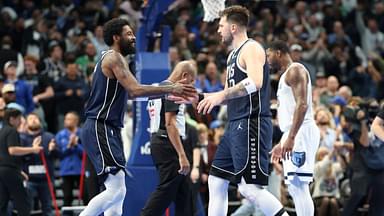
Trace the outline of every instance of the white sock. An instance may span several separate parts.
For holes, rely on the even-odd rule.
[[[312,200],[309,188],[309,186],[308,182],[304,182],[300,181],[296,176],[290,183],[288,186],[288,189],[289,193],[293,199],[295,205],[296,215],[299,216],[313,216],[314,214],[314,204]]]
[[[227,215],[228,207],[228,187],[229,181],[215,176],[209,175],[208,179],[209,195],[209,197],[208,216],[223,216]]]
[[[268,191],[266,189],[259,185],[253,184],[246,184],[245,180],[242,177],[241,183],[238,184],[239,188],[238,189],[241,194],[248,200],[254,204],[257,208],[260,208],[265,215],[275,215],[281,211],[283,207],[279,200]],[[282,215],[284,215],[282,216],[288,215],[285,211]]]
[[[115,215],[113,216],[122,215],[122,207],[126,192],[125,181],[125,174],[123,170],[118,171],[115,175],[109,174],[104,184],[107,189],[96,196],[90,201],[88,205],[80,214],[80,216],[92,216],[99,215],[105,211],[105,216]]]

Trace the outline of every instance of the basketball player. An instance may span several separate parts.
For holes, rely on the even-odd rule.
[[[233,51],[229,54],[227,64],[227,80],[224,90],[199,96],[200,101],[197,107],[198,112],[205,114],[210,112],[214,106],[226,103],[229,122],[221,142],[218,146],[215,157],[213,161],[208,180],[209,192],[209,201],[208,216],[222,216],[227,214],[228,206],[228,185],[231,180],[238,183],[240,193],[255,205],[259,206],[265,215],[287,215],[279,201],[263,187],[268,184],[268,171],[269,153],[272,143],[272,126],[270,108],[270,102],[269,71],[265,51],[261,45],[255,41],[247,38],[247,26],[249,18],[249,12],[246,8],[239,6],[231,6],[221,12],[218,32],[222,38],[222,42],[233,47]]]
[[[141,213],[142,216],[146,216],[163,215],[166,209],[173,201],[175,204],[175,215],[185,215],[183,216],[193,215],[191,191],[190,182],[188,174],[190,170],[190,164],[188,160],[191,160],[192,149],[188,146],[184,147],[181,139],[186,137],[186,127],[184,111],[185,111],[185,104],[177,104],[171,101],[164,99],[156,99],[148,101],[148,111],[150,116],[151,144],[151,155],[159,175],[159,183],[155,190],[150,196]],[[195,66],[189,61],[183,61],[178,63],[173,71],[166,81],[163,81],[160,85],[169,81],[174,82],[185,78],[188,83],[193,84],[197,73]]]
[[[125,161],[122,142],[120,135],[120,130],[123,125],[123,117],[128,97],[149,96],[154,95],[159,97],[168,94],[175,94],[179,96],[187,95],[191,96],[197,94],[192,85],[181,83],[169,83],[168,85],[156,86],[140,85],[132,75],[124,58],[128,54],[134,53],[135,49],[135,37],[131,28],[126,20],[115,18],[104,24],[104,41],[111,49],[103,53],[94,70],[93,77],[91,94],[86,107],[86,118],[81,136],[81,140],[92,163],[98,175],[104,183],[106,189],[91,200],[80,216],[94,216],[103,213],[107,216],[112,215],[122,215],[122,206],[126,191],[125,184]]]
[[[312,95],[311,83],[309,73],[302,64],[293,62],[289,54],[289,48],[283,41],[276,41],[271,44],[267,51],[267,58],[271,68],[275,69],[281,73],[277,94],[279,106],[278,107],[278,118],[279,126],[283,134],[280,145],[276,145],[272,151],[272,160],[275,161],[283,160],[283,165],[285,182],[288,186],[288,190],[294,201],[297,216],[314,216],[314,206],[309,189],[309,184],[313,178],[315,156],[320,140],[320,132],[314,120],[312,108]]]

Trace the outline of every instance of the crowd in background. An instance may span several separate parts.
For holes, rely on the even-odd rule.
[[[351,196],[351,177],[353,172],[374,173],[370,168],[350,163],[357,148],[352,144],[357,141],[349,127],[355,116],[344,116],[343,109],[349,105],[357,106],[364,110],[368,125],[378,111],[384,97],[384,3],[380,1],[345,0],[327,1],[261,1],[227,0],[225,5],[240,4],[245,6],[252,12],[247,35],[267,48],[269,42],[279,39],[286,41],[290,48],[293,61],[303,63],[310,73],[315,112],[315,119],[321,131],[321,141],[316,164],[312,195],[320,215],[339,215],[340,211],[328,212],[345,206],[348,197],[356,198],[359,207],[366,208],[373,187],[384,186],[371,184],[369,178],[362,179],[362,189]],[[108,49],[103,40],[102,24],[111,18],[120,17],[127,18],[136,31],[142,17],[141,8],[142,2],[135,0],[121,1],[103,0],[87,1],[75,0],[41,1],[23,0],[5,0],[0,3],[0,36],[1,40],[0,55],[0,85],[1,91],[0,108],[15,107],[24,113],[25,120],[19,129],[23,145],[31,145],[35,142],[41,142],[45,149],[49,164],[53,165],[56,160],[60,161],[60,175],[63,179],[64,205],[71,205],[73,200],[72,189],[78,186],[83,151],[78,136],[83,118],[83,111],[89,92],[89,86],[94,67],[102,51]],[[169,55],[171,68],[180,60],[194,59],[198,67],[198,78],[195,85],[200,92],[213,92],[224,88],[227,53],[231,50],[222,43],[217,31],[217,22],[207,23],[202,21],[204,11],[200,1],[176,0],[162,22],[172,28]],[[225,106],[215,108],[209,116],[198,115],[192,106],[189,110],[189,122],[197,129],[201,154],[200,172],[198,179],[202,205],[207,206],[207,178],[210,164],[226,123]],[[44,179],[37,169],[30,174],[28,184],[35,195],[42,194],[42,207],[52,209],[49,192],[39,180]],[[272,188],[286,206],[293,205],[281,184],[281,164],[273,164],[271,171],[278,183]],[[132,137],[132,119],[131,110],[127,110],[126,123],[122,136],[128,153]],[[272,91],[271,100],[272,114],[275,110],[277,85],[279,77],[277,71],[271,71],[271,81]],[[32,155],[25,158],[25,171],[28,176],[28,166],[41,159]],[[279,129],[275,125],[274,144],[279,142]],[[238,195],[234,192],[233,199],[238,201]]]

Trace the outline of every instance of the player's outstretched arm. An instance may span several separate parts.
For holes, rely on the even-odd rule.
[[[135,78],[129,70],[129,68],[125,60],[121,54],[117,52],[112,52],[106,55],[102,63],[103,72],[107,77],[112,78],[116,78],[119,82],[128,92],[130,98],[143,97],[149,97],[147,96],[156,97],[163,97],[164,95],[171,94],[179,96],[188,97],[193,97],[196,93],[196,89],[190,84],[186,84],[182,82],[172,83],[168,85],[155,86],[149,85],[145,85],[139,84]]]

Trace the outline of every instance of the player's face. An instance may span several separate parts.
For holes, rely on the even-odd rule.
[[[228,22],[226,17],[221,17],[219,23],[218,33],[219,33],[222,39],[222,42],[227,45],[231,45],[233,40],[233,36],[230,30],[230,28],[231,24]]]
[[[272,49],[267,49],[267,60],[269,65],[271,69],[279,70],[281,66],[280,67],[279,59],[277,51],[271,50]]]
[[[131,28],[127,25],[123,27],[123,30],[119,41],[119,45],[120,51],[123,56],[125,56],[129,54],[134,54],[135,52],[135,37],[133,32]]]

